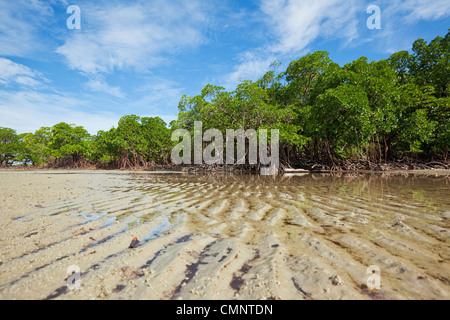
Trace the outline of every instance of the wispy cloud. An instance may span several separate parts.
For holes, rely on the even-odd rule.
[[[15,128],[19,133],[32,132],[43,126],[52,126],[57,123],[62,122],[72,123],[83,126],[91,133],[95,133],[99,130],[108,130],[118,122],[121,116],[113,112],[102,110],[98,110],[93,112],[85,107],[92,104],[92,102],[66,94],[54,92],[55,93],[45,93],[33,91],[10,91],[0,90],[0,108],[1,112],[0,125]]]
[[[202,31],[204,23],[208,19],[202,1],[197,0],[187,1],[171,1],[157,0],[150,3],[141,1],[129,3],[121,3],[105,1],[101,3],[86,3],[81,6],[82,18],[82,30],[70,36],[56,51],[65,57],[70,68],[89,74],[113,72],[117,70],[132,70],[140,72],[148,72],[152,68],[170,59],[170,55],[185,48],[197,46],[205,40]]]
[[[177,107],[181,97],[187,89],[179,86],[176,82],[159,77],[146,77],[142,80],[143,84],[137,88],[134,93],[137,98],[129,102],[128,107],[133,110],[139,110],[141,114],[148,116],[158,116],[168,123],[177,118]]]
[[[358,36],[356,13],[361,11],[361,6],[354,0],[347,1],[335,0],[323,0],[319,1],[315,0],[261,0],[261,9],[268,17],[269,21],[269,25],[274,31],[275,39],[273,44],[269,48],[274,52],[284,54],[289,54],[301,52],[310,44],[319,37],[338,38],[350,41]]]
[[[448,17],[450,14],[450,2],[443,0],[408,0],[398,1],[400,0],[388,1],[382,1],[382,6],[386,8],[385,12],[391,16],[396,15],[402,22],[415,23],[422,20],[433,21]]]
[[[38,36],[40,29],[47,19],[51,19],[54,13],[52,6],[53,0],[49,1],[31,0],[32,1],[22,0],[11,1],[7,0],[0,0],[0,55],[7,56],[25,56],[29,55],[37,50],[43,50],[43,45]]]
[[[84,125],[91,133],[113,127],[123,114],[159,116],[168,122],[176,118],[178,101],[183,93],[197,93],[207,80],[232,90],[242,79],[257,79],[265,73],[273,61],[288,62],[314,50],[326,50],[336,52],[345,60],[348,52],[352,57],[376,51],[383,56],[388,52],[409,49],[414,40],[424,35],[435,36],[434,21],[439,25],[450,15],[450,2],[441,0],[261,0],[242,2],[234,0],[159,0],[99,1],[79,0],[0,0],[0,126],[14,127],[21,131],[33,131],[43,125],[51,125],[63,121]],[[382,13],[382,30],[368,30],[366,26],[367,8],[371,3],[380,6]],[[81,7],[82,30],[67,30],[65,23],[68,17],[66,9],[70,3]]]
[[[114,97],[122,99],[125,98],[125,94],[122,91],[120,87],[111,86],[102,78],[104,77],[96,77],[95,79],[91,79],[85,84],[85,88],[86,88],[91,91],[96,92],[100,92],[105,93]]]
[[[233,71],[225,75],[221,81],[224,87],[229,90],[233,90],[239,82],[243,80],[252,79],[257,79],[268,71],[270,66],[276,59],[272,53],[268,55],[257,50],[244,52],[239,58],[239,62]]]
[[[14,62],[8,59],[2,58],[0,56],[0,84],[7,86],[20,85],[31,87],[37,87],[43,84],[41,81],[48,81],[38,72],[29,68],[29,67]]]
[[[450,1],[434,0],[379,0],[377,3],[381,10],[382,29],[371,33],[370,35],[366,32],[362,42],[366,44],[370,44],[374,49],[384,53],[390,54],[398,51],[411,49],[411,44],[419,37],[418,34],[425,34],[428,30],[417,27],[423,22],[431,22],[446,18],[450,16]]]
[[[224,78],[228,88],[235,86],[240,78],[249,79],[255,79],[263,75],[267,70],[266,66],[275,60],[282,62],[287,62],[307,53],[318,43],[335,42],[340,42],[339,49],[354,48],[369,45],[377,52],[390,53],[397,51],[410,49],[412,43],[416,38],[417,33],[410,30],[412,26],[422,21],[434,21],[448,17],[450,13],[450,2],[441,0],[388,0],[368,1],[346,0],[259,0],[260,11],[264,16],[265,26],[267,35],[265,43],[255,49],[243,51],[241,55],[244,59],[238,59],[239,63]],[[376,4],[381,8],[382,30],[371,31],[367,29],[366,22],[369,17],[366,10],[370,4]]]
[[[272,62],[277,61],[286,61],[291,60],[308,51],[308,46],[319,38],[340,39],[346,46],[358,37],[358,25],[357,13],[361,13],[363,7],[354,0],[345,1],[338,0],[260,0],[260,10],[263,15],[268,35],[266,43],[262,46],[252,50],[246,51],[241,55],[240,62],[230,73],[225,76],[227,88],[235,86],[240,78],[247,79],[256,79],[265,73]]]

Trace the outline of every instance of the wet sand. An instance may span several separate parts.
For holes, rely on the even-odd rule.
[[[411,174],[367,175],[349,174],[341,176],[319,175],[294,176],[274,179],[269,177],[140,173],[93,171],[16,171],[2,170],[0,174],[0,299],[289,299],[304,300],[327,299],[450,299],[450,212],[449,171],[424,172]],[[381,269],[381,290],[369,290],[367,286],[367,268],[374,265]],[[81,290],[67,289],[68,267],[73,265],[81,269]],[[137,249],[128,249],[134,236],[142,242]]]

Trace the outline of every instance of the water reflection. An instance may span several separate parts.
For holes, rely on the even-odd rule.
[[[291,193],[300,192],[305,195],[335,196],[351,196],[364,200],[368,204],[382,201],[394,203],[419,206],[434,211],[450,209],[450,176],[411,174],[342,173],[338,174],[312,174],[300,176],[292,176],[284,175],[273,177],[262,176],[258,175],[234,174],[169,175],[136,175],[132,178],[140,183],[144,189],[151,183],[177,186],[182,185],[192,185],[205,186],[209,189],[226,190],[246,190],[241,196],[247,197],[257,195],[264,197],[263,191],[270,192],[287,192]]]
[[[294,283],[311,281],[311,290],[315,290],[313,284],[323,278],[315,275],[316,270],[337,269],[355,282],[358,291],[374,299],[363,285],[367,267],[375,264],[383,270],[383,286],[392,289],[381,293],[384,298],[396,297],[396,290],[407,292],[406,297],[420,297],[427,292],[435,292],[429,296],[441,296],[450,292],[450,208],[449,177],[440,175],[404,174],[314,174],[299,176],[268,177],[256,175],[151,175],[136,174],[131,177],[130,188],[145,194],[150,199],[157,199],[154,210],[166,214],[187,216],[185,224],[192,234],[203,234],[221,241],[230,240],[236,241],[250,252],[257,251],[266,254],[276,247],[286,253],[287,257],[284,261],[294,276]],[[304,273],[310,272],[306,279]]]

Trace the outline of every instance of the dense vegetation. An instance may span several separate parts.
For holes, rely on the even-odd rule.
[[[92,137],[83,127],[61,123],[57,124],[51,128],[44,127],[33,133],[17,134],[13,129],[5,128],[0,128],[0,159],[3,165],[9,166],[16,162],[26,165],[47,165],[53,167],[85,167],[91,165],[118,168],[127,168],[148,167],[152,164],[160,163],[167,164],[169,160],[172,146],[171,139],[171,130],[167,127],[165,122],[159,118],[149,118],[132,115],[122,117],[117,127],[107,131],[100,131]]]
[[[280,129],[280,155],[283,165],[295,165],[308,163],[318,163],[338,167],[347,160],[368,161],[376,163],[404,160],[447,161],[450,142],[450,80],[450,32],[444,37],[437,37],[429,43],[421,39],[414,42],[412,53],[404,51],[393,54],[389,59],[369,62],[365,56],[342,67],[331,61],[327,52],[321,51],[310,54],[291,62],[285,72],[276,72],[280,64],[274,63],[271,70],[257,81],[242,81],[233,92],[208,84],[197,97],[183,96],[180,102],[178,120],[171,123],[169,128],[160,118],[149,118],[132,115],[123,117],[116,128],[91,135],[82,127],[61,123],[49,128],[44,127],[33,133],[18,134],[12,129],[0,127],[0,163],[6,167],[18,162],[29,165],[69,166],[74,167],[96,165],[101,167],[124,168],[149,167],[153,164],[169,164],[171,151],[174,145],[171,139],[172,131],[180,128],[192,131],[195,121],[202,121],[204,130],[215,128],[224,132],[228,129]]]

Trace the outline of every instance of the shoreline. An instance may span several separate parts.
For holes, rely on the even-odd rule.
[[[18,168],[12,167],[4,168],[0,168],[0,173],[9,172],[22,172],[63,173],[103,173],[126,174],[134,173],[135,174],[164,174],[168,175],[173,174],[224,174],[247,175],[256,176],[261,175],[256,172],[242,171],[211,170],[193,167],[189,167],[188,170],[175,170],[168,168],[164,170],[160,168],[155,170],[149,169],[108,169],[86,168],[73,169],[73,168]],[[338,171],[324,170],[308,171],[308,170],[296,173],[294,172],[285,172],[280,169],[279,176],[286,175],[324,174],[337,175],[365,174],[382,175],[406,175],[410,174],[423,175],[429,175],[450,176],[450,169],[443,169],[438,168],[434,169],[391,169],[383,171],[375,170],[342,170]]]

